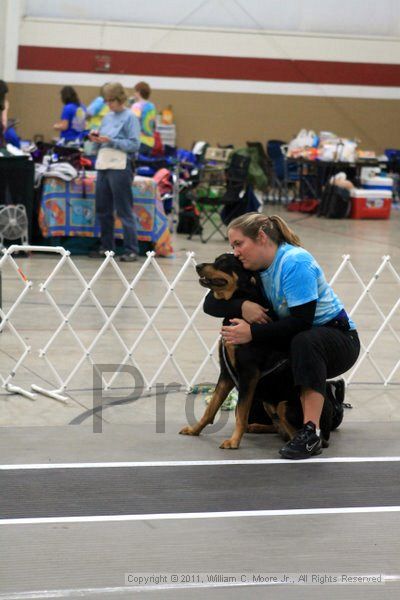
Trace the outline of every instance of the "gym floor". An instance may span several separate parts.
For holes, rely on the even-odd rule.
[[[345,393],[349,404],[341,429],[331,434],[331,444],[320,457],[300,463],[278,459],[282,442],[276,434],[246,434],[238,451],[219,450],[219,444],[231,433],[234,412],[223,411],[217,423],[198,438],[177,435],[193,412],[199,416],[204,409],[204,395],[186,395],[183,386],[174,388],[163,398],[153,392],[131,397],[132,376],[121,373],[100,412],[93,415],[93,368],[87,360],[71,379],[64,403],[38,393],[34,400],[2,390],[0,418],[0,600],[42,598],[101,598],[230,599],[267,597],[273,599],[392,599],[400,596],[399,488],[400,462],[400,368],[389,385],[384,387],[373,364],[367,358]],[[390,255],[392,265],[400,274],[400,211],[393,209],[390,221],[334,221],[290,213],[274,205],[264,210],[282,215],[299,235],[304,246],[315,255],[330,280],[347,253],[364,284],[370,281],[385,255]],[[29,390],[32,383],[48,389],[57,387],[53,371],[39,354],[60,323],[60,317],[39,288],[58,262],[56,255],[31,254],[28,258],[16,257],[17,263],[34,285],[10,319],[32,350],[16,373],[13,383]],[[228,243],[216,235],[206,244],[179,235],[174,239],[175,259],[156,259],[168,281],[172,281],[186,260],[186,251],[194,251],[197,262],[208,261],[228,249]],[[70,330],[66,327],[49,347],[48,358],[65,379],[83,353]],[[400,317],[398,308],[391,321],[394,332],[384,331],[370,358],[387,375],[398,361]],[[85,298],[70,323],[84,344],[89,344],[101,327],[102,317],[90,298]],[[148,331],[133,357],[149,381],[166,354],[155,332]],[[63,267],[48,288],[65,315],[82,292],[73,272]],[[154,323],[170,348],[187,321],[172,295]],[[185,374],[194,376],[206,352],[191,329],[173,353]],[[148,315],[157,309],[166,288],[151,265],[135,289]],[[146,319],[133,300],[125,304],[113,322],[127,345],[132,344]],[[108,315],[125,289],[114,270],[107,269],[92,290]],[[123,360],[124,350],[116,336],[108,331],[93,352],[93,360],[111,371]],[[369,342],[383,320],[368,297],[353,315],[365,344]],[[205,294],[191,269],[186,270],[175,289],[190,315]],[[386,316],[399,296],[399,282],[385,271],[371,293]],[[334,286],[349,309],[363,289],[349,270],[344,270]],[[1,334],[0,369],[3,377],[14,364],[20,347],[7,329]],[[21,285],[11,267],[3,271],[3,311],[11,306]],[[219,321],[199,313],[194,323],[209,346],[217,337]],[[72,258],[87,281],[101,264],[83,257]],[[170,360],[156,381],[182,383]],[[217,370],[209,361],[199,376],[199,382],[216,381]],[[145,261],[120,266],[130,281]],[[379,582],[350,583],[349,576],[377,577]]]

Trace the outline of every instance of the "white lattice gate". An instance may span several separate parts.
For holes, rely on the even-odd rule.
[[[46,388],[32,381],[30,389],[61,401],[66,401],[65,391],[69,389],[75,377],[87,363],[98,374],[104,390],[113,388],[126,365],[132,365],[141,373],[146,389],[151,390],[164,376],[168,368],[172,368],[179,382],[188,390],[197,383],[210,364],[215,374],[219,371],[216,354],[219,324],[201,313],[205,292],[198,286],[194,254],[189,251],[178,271],[169,278],[151,251],[130,280],[121,269],[112,252],[108,252],[104,260],[91,276],[84,275],[66,249],[59,247],[12,246],[4,251],[0,264],[0,273],[8,267],[20,286],[7,309],[0,309],[0,332],[8,331],[8,337],[3,339],[3,350],[7,343],[12,344],[15,357],[12,367],[0,375],[1,387],[12,393],[19,393],[33,399],[36,395],[24,387],[13,384],[31,349],[40,356],[54,379],[54,385]],[[357,324],[360,334],[362,349],[358,362],[346,376],[346,384],[362,383],[398,383],[400,356],[399,318],[400,314],[400,277],[388,255],[384,257],[366,284],[346,254],[331,280],[344,302],[347,310]],[[22,309],[34,289],[40,292],[43,302],[36,305],[45,323],[50,313],[56,315],[57,323],[53,330],[40,341],[40,346],[33,348],[27,344],[20,325],[14,322],[16,312]],[[56,254],[57,261],[44,282],[35,286],[18,264],[14,254],[22,250],[35,253]],[[112,335],[113,344],[103,349],[103,361],[115,362],[115,347],[121,352],[118,366],[107,381],[98,368],[95,353],[106,337]],[[85,339],[78,326],[88,301],[99,320],[91,339]],[[66,266],[69,270],[66,287],[76,293],[73,301],[65,302],[54,293],[55,282]],[[113,283],[105,289],[120,288],[118,293],[106,310],[95,289],[107,277]],[[128,302],[135,308],[134,335],[128,340],[120,320]],[[148,282],[148,297],[152,298],[152,290],[157,284],[161,291],[153,311],[141,297],[138,291],[143,282]],[[144,343],[150,333],[160,349],[157,359],[152,362],[151,348],[144,351]],[[382,364],[380,345],[384,337],[390,335],[393,342],[390,356],[385,356]],[[74,344],[67,350],[68,361],[60,350],[63,346],[62,337],[67,333]],[[180,320],[179,328],[171,332],[171,302]],[[195,343],[197,348],[195,369],[187,367]],[[198,326],[201,318],[210,319],[206,328]],[[150,353],[144,369],[143,358],[145,352]]]

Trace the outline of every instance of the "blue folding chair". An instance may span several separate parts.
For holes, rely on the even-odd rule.
[[[298,164],[293,160],[287,159],[283,149],[287,143],[281,140],[269,140],[266,145],[267,156],[270,162],[271,168],[269,187],[267,195],[267,201],[276,202],[282,202],[287,203],[296,198],[297,185],[300,177]]]

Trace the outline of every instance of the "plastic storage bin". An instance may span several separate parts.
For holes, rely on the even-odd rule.
[[[156,129],[160,135],[163,145],[167,145],[172,147],[176,147],[176,129],[175,124],[167,125],[161,124],[157,125]]]
[[[350,218],[359,219],[388,219],[390,215],[392,199],[392,191],[386,190],[351,189],[352,205]]]

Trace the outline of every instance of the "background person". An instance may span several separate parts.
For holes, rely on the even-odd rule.
[[[5,81],[0,80],[0,145],[4,145],[4,135],[7,127],[9,103],[6,97],[9,90],[7,85]]]
[[[109,112],[109,108],[104,98],[104,91],[105,83],[100,89],[99,95],[88,105],[87,110],[87,117],[86,126],[88,130],[98,130],[100,126],[105,115]]]
[[[150,155],[155,143],[156,108],[157,107],[149,100],[151,93],[151,87],[145,82],[140,82],[135,85],[133,95],[135,102],[132,104],[131,109],[134,115],[139,119],[140,125],[140,146],[139,153],[145,155]]]
[[[351,368],[359,356],[360,344],[354,323],[347,315],[340,300],[326,281],[323,271],[311,254],[301,247],[297,236],[280,217],[249,213],[232,221],[228,228],[229,240],[235,255],[242,263],[245,268],[255,272],[259,286],[276,313],[278,320],[269,322],[266,309],[255,302],[234,300],[234,309],[241,309],[242,319],[230,318],[232,326],[223,326],[221,333],[227,343],[244,344],[253,341],[259,344],[264,344],[269,348],[288,352],[295,386],[300,389],[304,427],[279,451],[282,456],[289,459],[304,459],[321,452],[320,419],[326,392],[326,380],[336,377]],[[204,307],[205,312],[214,316],[228,315],[227,302],[215,299],[211,293],[207,295]]]
[[[0,145],[9,143],[18,148],[20,148],[20,139],[15,129],[15,121],[9,120],[8,116],[9,110],[9,102],[7,96],[9,90],[5,81],[0,80]]]
[[[64,86],[60,92],[62,102],[64,105],[59,121],[52,126],[55,130],[60,132],[60,140],[62,140],[66,143],[76,141],[80,141],[83,137],[86,127],[86,109],[85,105],[81,103],[77,93],[72,86]]]
[[[132,161],[139,147],[140,126],[138,120],[126,106],[127,97],[123,86],[118,83],[109,83],[104,86],[104,97],[109,109],[102,121],[99,131],[94,130],[89,133],[89,139],[97,144],[99,149],[96,165],[97,172],[96,189],[96,212],[100,221],[101,233],[101,248],[89,255],[95,257],[103,257],[106,250],[115,250],[114,229],[114,208],[122,223],[125,252],[119,257],[121,261],[131,262],[137,260],[138,248],[136,225],[133,210],[133,199],[132,186],[133,174]]]

